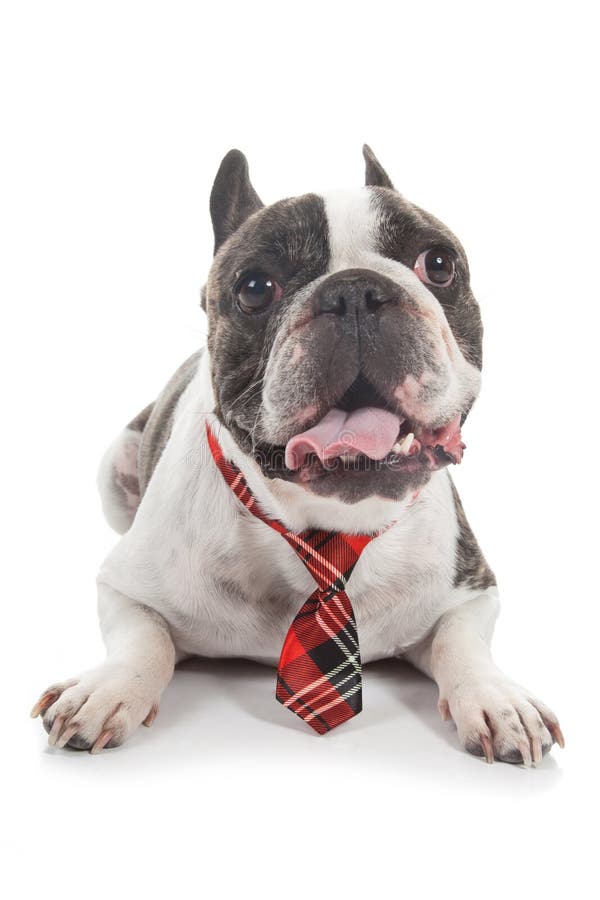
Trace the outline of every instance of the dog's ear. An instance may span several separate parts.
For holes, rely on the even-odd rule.
[[[210,198],[210,210],[215,240],[215,254],[223,242],[236,231],[239,226],[253,213],[264,207],[250,181],[246,157],[238,149],[231,149],[222,161],[215,179]]]
[[[373,152],[369,145],[363,144],[363,154],[365,161],[365,186],[376,186],[389,188],[393,189],[393,185],[385,170]]]

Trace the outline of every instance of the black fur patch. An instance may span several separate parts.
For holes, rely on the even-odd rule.
[[[146,408],[128,427],[134,427],[134,422],[143,423],[138,459],[138,476],[140,498],[144,493],[146,488],[171,434],[177,404],[187,386],[196,372],[203,351],[201,349],[187,359],[179,368],[169,381],[155,403]]]
[[[385,187],[393,189],[393,185],[387,173],[368,144],[363,145],[363,155],[365,162],[365,186],[376,186]]]
[[[239,150],[233,149],[223,158],[214,183],[210,201],[210,209],[215,238],[215,254],[224,241],[232,235],[247,218],[263,206],[250,181],[247,160]]]
[[[459,530],[457,541],[455,559],[455,566],[454,587],[465,585],[477,590],[483,590],[496,584],[495,576],[486,561],[468,522],[456,487],[451,479],[451,484]]]
[[[262,382],[269,354],[288,304],[300,289],[326,272],[329,261],[328,229],[323,199],[311,194],[297,198],[284,200],[262,210],[245,222],[224,246],[215,259],[207,286],[207,309],[209,320],[209,346],[213,368],[212,375],[217,405],[216,410],[244,450],[252,450],[251,434],[256,425],[261,405]],[[248,315],[237,306],[235,287],[244,275],[257,272],[269,275],[284,287],[281,299],[263,312]]]
[[[379,233],[379,251],[385,256],[412,268],[421,251],[435,245],[443,245],[453,250],[457,260],[457,275],[452,285],[445,289],[426,285],[442,306],[456,340],[465,358],[478,368],[482,368],[482,344],[483,330],[479,308],[470,288],[468,263],[464,249],[458,240],[446,226],[432,215],[408,202],[395,191],[377,187],[373,193],[381,218],[381,227]]]

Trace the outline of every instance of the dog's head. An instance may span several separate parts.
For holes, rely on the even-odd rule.
[[[461,244],[441,222],[401,197],[369,147],[365,147],[366,187],[323,195],[309,194],[264,206],[250,183],[246,158],[234,149],[224,158],[214,183],[210,206],[215,235],[215,256],[203,297],[209,320],[209,347],[217,414],[242,450],[257,460],[265,476],[297,482],[314,493],[352,503],[373,495],[398,500],[423,485],[435,469],[462,460],[461,427],[480,386],[482,327],[478,306],[471,292],[467,260]]]

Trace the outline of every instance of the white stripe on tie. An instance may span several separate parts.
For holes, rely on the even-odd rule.
[[[322,684],[329,681],[334,677],[339,674],[349,665],[354,665],[354,672],[360,671],[360,667],[356,665],[358,653],[353,656],[351,656],[328,673],[323,675],[294,694],[294,695],[284,702],[283,706],[288,706],[292,703],[312,690],[317,688]]]
[[[360,684],[353,687],[342,696],[340,696],[335,700],[321,707],[302,719],[307,722],[331,708],[339,703],[344,701],[355,693],[360,689]]]
[[[344,626],[335,616],[331,608],[331,601],[321,604],[320,611],[323,614],[326,610],[338,627],[338,633],[343,632],[354,646],[358,649],[358,644],[354,639],[351,633],[347,630],[347,626]],[[345,615],[346,611],[340,602],[337,594],[331,599],[335,600],[336,604],[342,611]]]

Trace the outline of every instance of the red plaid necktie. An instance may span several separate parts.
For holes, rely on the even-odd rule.
[[[276,698],[310,725],[321,735],[359,713],[362,708],[361,663],[357,630],[351,603],[345,591],[347,582],[360,555],[367,544],[380,533],[355,535],[312,529],[297,534],[289,530],[280,522],[265,515],[256,501],[241,471],[225,457],[207,421],[206,426],[211,453],[224,479],[247,510],[279,533],[300,557],[318,585],[294,619],[284,642],[278,667]]]

